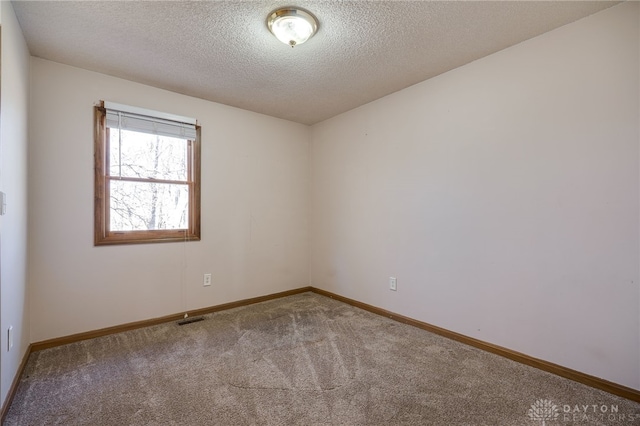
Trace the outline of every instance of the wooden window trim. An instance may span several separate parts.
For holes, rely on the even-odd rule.
[[[151,243],[189,241],[197,241],[201,240],[200,202],[201,184],[200,180],[201,168],[200,126],[196,126],[196,139],[188,142],[188,154],[190,158],[187,171],[189,178],[187,182],[189,190],[189,228],[178,230],[111,231],[109,229],[110,220],[109,215],[109,181],[107,177],[108,165],[107,147],[106,110],[103,106],[96,106],[94,110],[95,122],[94,149],[94,169],[95,173],[94,182],[94,246],[109,245]],[[137,180],[135,179],[121,179],[123,180]],[[163,183],[160,179],[156,182]]]

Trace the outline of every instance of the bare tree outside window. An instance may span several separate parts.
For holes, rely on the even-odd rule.
[[[110,187],[110,230],[117,231],[149,230],[164,229],[188,229],[188,204],[189,199],[187,179],[187,148],[188,140],[130,131],[114,129],[110,131],[109,156],[111,182]],[[146,181],[130,181],[126,178],[142,179]]]

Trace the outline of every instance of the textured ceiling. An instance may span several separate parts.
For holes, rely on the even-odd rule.
[[[313,124],[611,6],[617,2],[578,2],[533,1],[515,2],[333,1],[169,1],[71,1],[13,1],[13,5],[32,55],[54,61],[305,124]],[[293,4],[309,9],[319,20],[319,31],[310,41],[293,49],[279,41],[269,33],[264,20],[272,9]]]

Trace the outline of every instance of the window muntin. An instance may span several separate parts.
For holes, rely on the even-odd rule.
[[[194,240],[200,240],[200,160],[199,127],[193,126],[185,129],[184,124],[132,114],[119,113],[100,107],[96,107],[96,119],[95,166],[96,170],[95,245]]]

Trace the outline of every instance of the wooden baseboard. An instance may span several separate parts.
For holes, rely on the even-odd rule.
[[[123,324],[92,331],[80,333],[33,343],[31,351],[34,352],[54,347],[117,333],[179,320],[184,318],[184,312],[156,318]],[[311,291],[312,287],[303,287],[297,289],[246,299],[189,311],[185,312],[190,316],[197,316],[220,311],[249,305],[270,300],[289,296],[305,292]]]
[[[47,340],[30,344],[17,371],[4,403],[0,411],[0,425],[4,423],[7,414],[13,400],[30,354],[34,352],[80,341],[150,326],[168,322],[177,321],[184,318],[184,312],[176,314],[109,327],[101,329]],[[312,287],[303,287],[297,289],[246,299],[194,310],[185,312],[190,316],[197,316],[244,306],[306,292],[311,291]]]
[[[398,314],[314,287],[309,286],[287,291],[232,302],[186,312],[192,317],[249,305],[302,293],[310,291],[348,304],[355,307],[407,324],[515,361],[586,385],[640,403],[640,391],[543,360],[451,331]],[[37,351],[80,341],[182,319],[185,313],[179,313],[147,320],[139,321],[34,343],[29,346],[24,356],[10,388],[5,401],[0,412],[0,424],[4,422],[7,413],[15,395],[21,377],[30,354]]]
[[[365,310],[442,336],[512,360],[574,381],[640,403],[640,391],[556,364],[496,345],[473,338],[426,323],[348,298],[323,290],[312,287],[311,291]]]
[[[0,425],[4,424],[5,418],[8,412],[17,390],[19,382],[27,363],[29,357],[32,352],[32,345],[29,345],[24,355],[10,387],[5,400],[0,411]]]
[[[4,423],[8,411],[15,396],[20,379],[22,377],[26,364],[31,353],[49,348],[55,347],[80,341],[150,326],[173,321],[178,321],[184,317],[184,312],[182,313],[169,315],[152,319],[139,321],[82,333],[47,340],[30,344],[14,377],[13,381],[6,398],[0,410],[0,425]],[[244,306],[306,292],[311,291],[312,287],[303,287],[297,289],[246,299],[194,310],[185,312],[190,316],[197,316]]]

